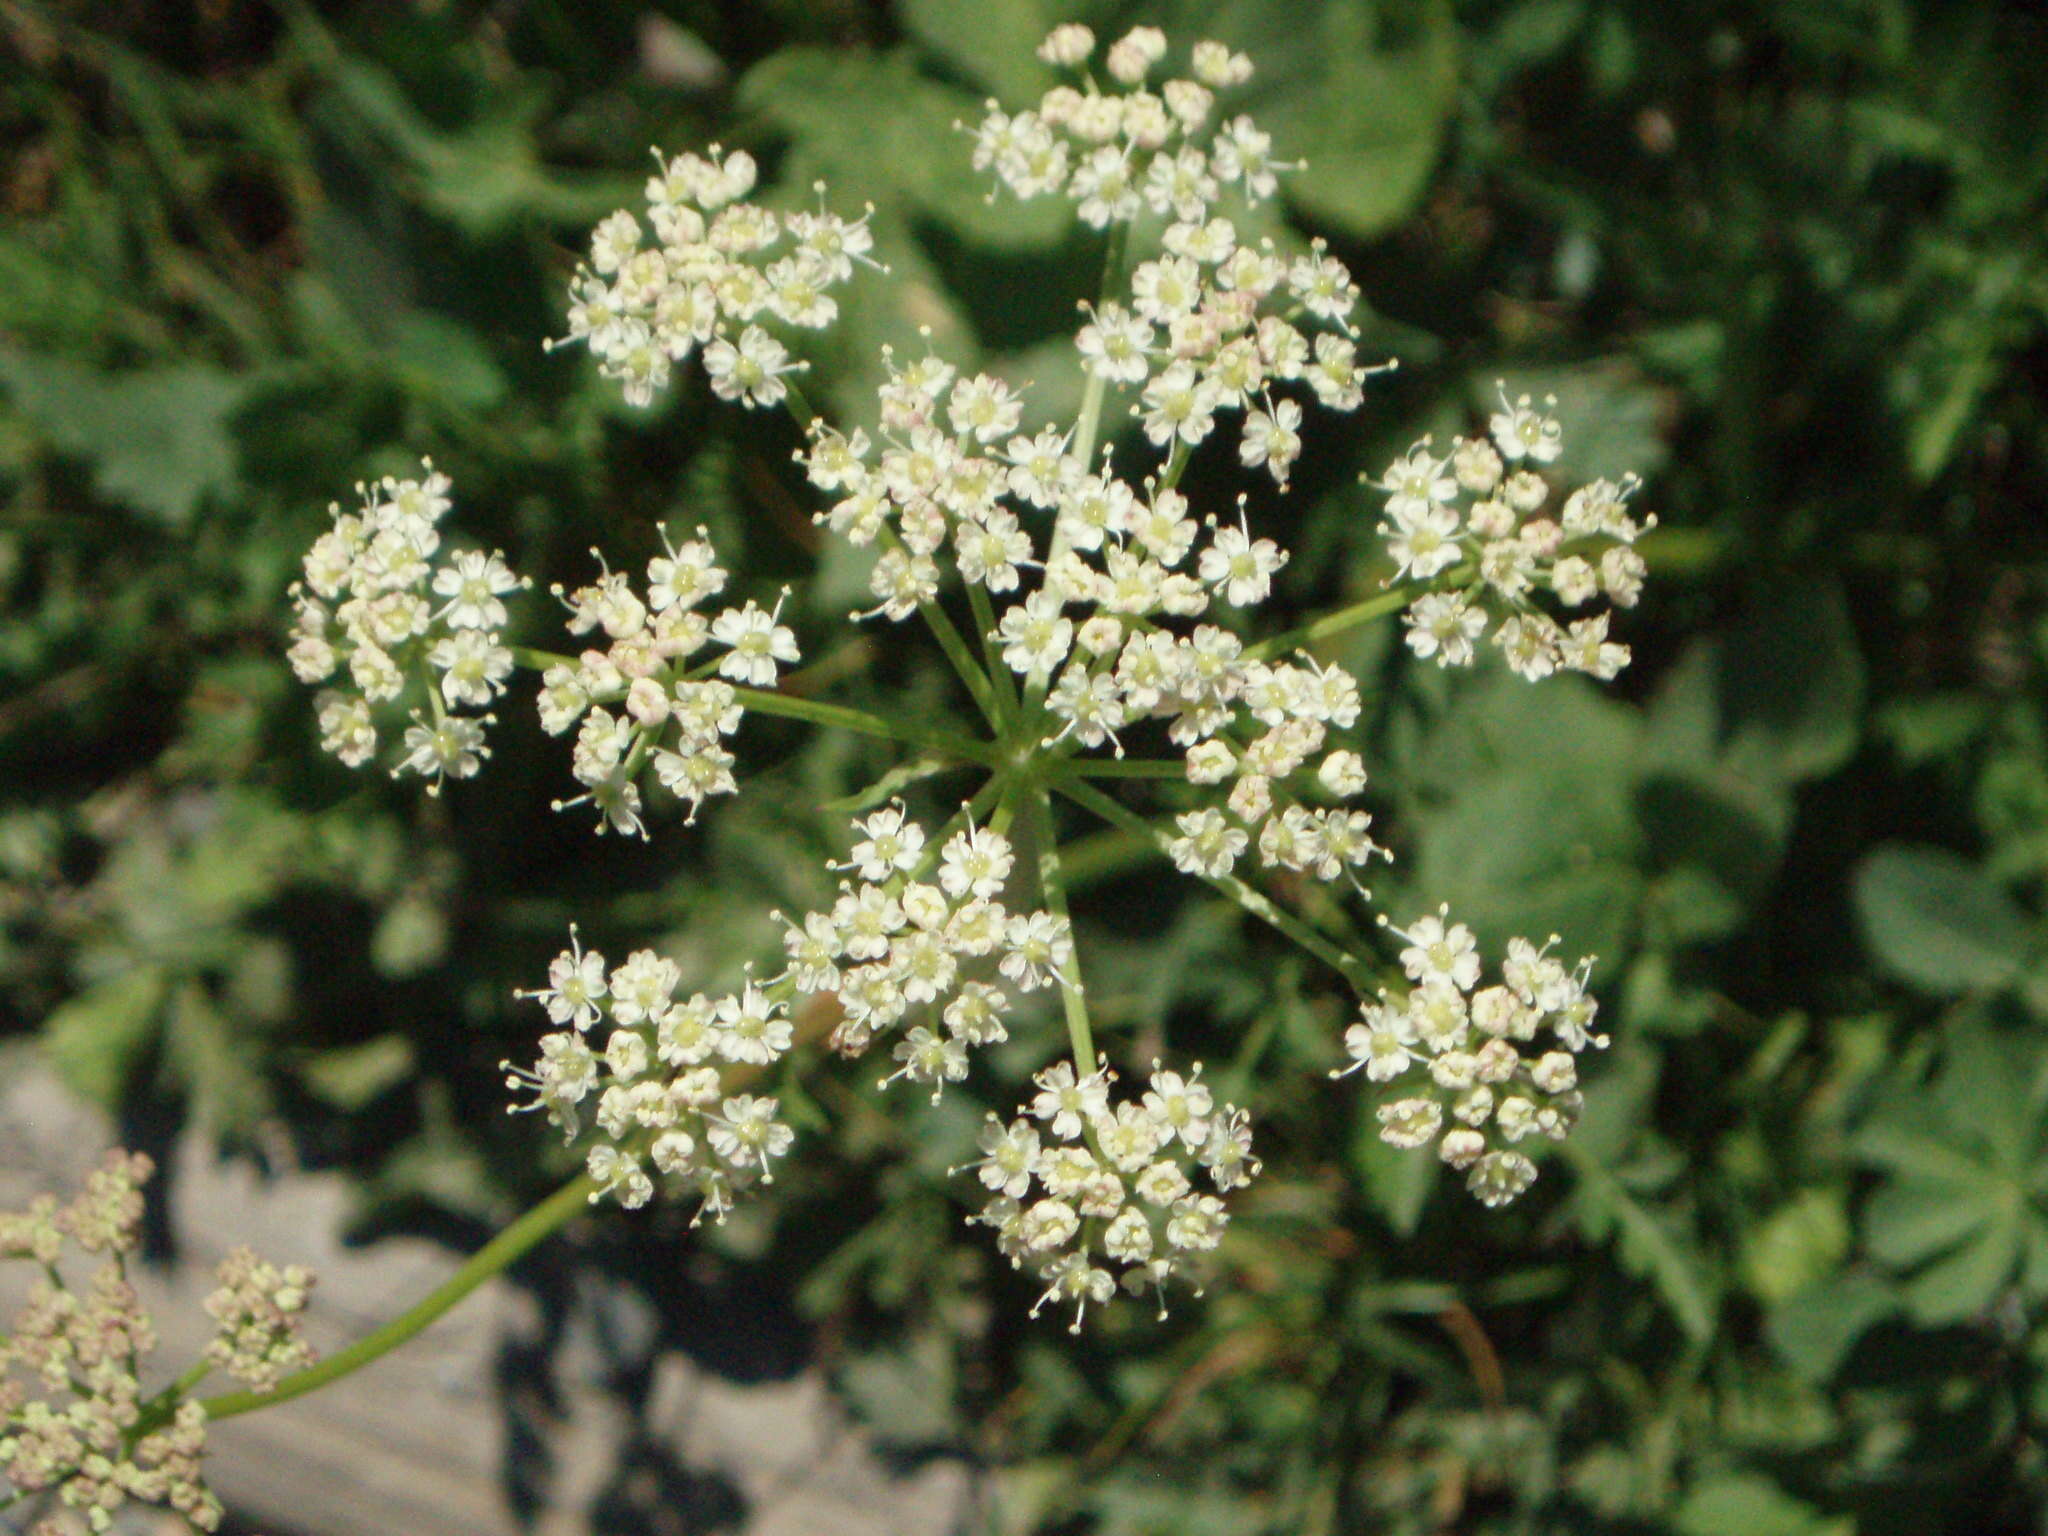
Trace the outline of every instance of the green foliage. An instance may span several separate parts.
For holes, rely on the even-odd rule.
[[[1347,989],[1230,913],[1183,902],[1137,840],[1107,832],[1069,844],[1096,1007],[1120,1035],[1198,1057],[1253,1109],[1266,1162],[1209,1295],[1159,1326],[1134,1307],[1077,1349],[958,1220],[975,1123],[1041,1063],[1026,1034],[940,1109],[873,1097],[871,1062],[780,1085],[806,1140],[781,1196],[690,1251],[800,1311],[839,1394],[894,1450],[988,1468],[992,1530],[1999,1534],[2048,1520],[2048,1189],[2042,916],[2048,891],[2048,409],[2048,149],[2037,64],[2048,37],[2023,5],[1850,0],[1739,8],[1549,0],[1113,5],[577,6],[197,8],[117,31],[104,9],[15,7],[0,24],[35,67],[0,74],[10,153],[0,267],[0,1027],[36,1034],[76,1090],[146,1124],[186,1115],[233,1148],[285,1146],[356,1176],[359,1227],[480,1231],[561,1173],[553,1144],[503,1112],[496,1063],[532,1039],[531,986],[571,915],[609,952],[655,943],[710,988],[773,950],[763,912],[818,900],[820,852],[851,806],[949,788],[842,736],[749,721],[740,800],[641,849],[600,842],[545,809],[565,783],[558,747],[508,719],[489,777],[435,802],[331,767],[276,653],[297,556],[349,485],[430,451],[457,479],[464,528],[543,583],[586,579],[590,544],[644,559],[662,522],[710,525],[746,593],[765,597],[819,562],[787,427],[715,411],[695,378],[652,416],[626,412],[576,354],[542,355],[588,222],[637,196],[649,146],[746,145],[786,205],[869,200],[887,279],[864,273],[806,389],[857,420],[885,341],[1005,370],[1057,416],[1081,386],[1045,361],[1101,260],[1049,207],[986,199],[953,123],[1040,88],[1029,46],[1053,19],[1214,31],[1260,65],[1245,106],[1311,168],[1288,181],[1282,248],[1322,235],[1357,271],[1373,313],[1360,347],[1404,359],[1368,400],[1355,440],[1317,445],[1290,495],[1251,507],[1297,554],[1279,595],[1303,619],[1378,591],[1373,476],[1420,434],[1462,431],[1506,387],[1558,397],[1576,474],[1648,473],[1650,592],[1619,626],[1638,656],[1620,692],[1438,673],[1375,632],[1334,648],[1369,684],[1370,767],[1397,856],[1375,894],[1397,920],[1448,900],[1493,942],[1522,932],[1592,955],[1614,1048],[1593,1070],[1585,1131],[1514,1213],[1486,1217],[1379,1142],[1349,1085],[1282,1094],[1333,1063]],[[940,715],[944,673],[842,627],[863,572],[835,554],[796,598],[806,651],[837,698]],[[657,1216],[600,1261],[665,1299],[698,1281]],[[521,642],[555,644],[555,617],[531,600]]]

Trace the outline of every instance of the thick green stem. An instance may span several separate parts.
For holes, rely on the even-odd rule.
[[[358,1370],[412,1339],[488,1280],[506,1269],[588,1207],[596,1183],[586,1174],[577,1177],[501,1231],[447,1279],[405,1313],[308,1368],[285,1377],[270,1392],[235,1391],[200,1400],[210,1420],[223,1419],[296,1398]]]
[[[1233,876],[1202,876],[1207,883],[1343,975],[1361,995],[1375,991],[1369,966],[1302,919],[1282,909],[1262,893]],[[1083,780],[1058,779],[1051,787],[1108,822],[1145,839],[1153,847],[1170,857],[1171,836]]]
[[[1049,793],[1042,783],[1032,787],[1032,809],[1039,848],[1039,877],[1047,909],[1072,928],[1069,907],[1061,868]],[[1096,1056],[1090,1022],[1076,958],[1071,959],[1060,981],[1067,1028],[1076,1074],[1091,1072]]]

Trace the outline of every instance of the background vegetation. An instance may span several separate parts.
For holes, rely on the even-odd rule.
[[[889,636],[844,625],[860,572],[816,538],[785,421],[715,409],[699,378],[634,414],[577,354],[543,355],[586,226],[637,197],[648,145],[745,144],[792,198],[871,199],[893,278],[862,282],[813,392],[858,418],[880,344],[931,325],[944,349],[1029,377],[1053,409],[1075,385],[1051,352],[1098,258],[1049,213],[983,201],[953,122],[1041,85],[1028,48],[1054,19],[1214,32],[1259,62],[1250,108],[1314,168],[1290,184],[1289,218],[1354,264],[1373,309],[1366,346],[1401,356],[1348,438],[1313,438],[1293,495],[1257,509],[1298,552],[1281,593],[1303,615],[1373,588],[1376,504],[1354,477],[1484,409],[1496,383],[1557,393],[1577,474],[1642,469],[1664,523],[1620,692],[1438,674],[1372,637],[1343,654],[1373,688],[1371,765],[1399,861],[1379,894],[1396,913],[1448,899],[1494,941],[1527,931],[1591,952],[1617,1041],[1594,1079],[1589,1124],[1520,1206],[1484,1220],[1450,1182],[1381,1152],[1353,1086],[1316,1088],[1346,1013],[1342,987],[1111,835],[1076,849],[1097,913],[1084,932],[1099,1017],[1122,1039],[1207,1059],[1256,1112],[1270,1175],[1245,1198],[1222,1281],[1161,1326],[1129,1307],[1080,1345],[1023,1317],[1025,1293],[973,1232],[945,1167],[1050,1048],[1030,1040],[940,1109],[871,1093],[871,1064],[805,1075],[806,1145],[779,1194],[705,1235],[662,1213],[592,1223],[542,1262],[604,1267],[646,1288],[672,1329],[739,1371],[816,1358],[889,1447],[967,1455],[989,1470],[992,1529],[1023,1531],[2022,1533],[2048,1523],[2048,945],[2048,609],[2048,85],[2048,28],[2033,5],[1894,0],[1676,6],[1657,0],[1255,0],[692,3],[0,2],[0,1030],[29,1033],[145,1147],[196,1121],[236,1154],[353,1170],[364,1234],[405,1225],[471,1244],[565,1172],[531,1120],[506,1121],[495,1063],[528,1049],[533,985],[572,915],[607,949],[659,941],[709,984],[764,948],[766,909],[811,895],[841,807],[886,764],[849,740],[750,722],[741,799],[637,848],[546,812],[566,765],[529,719],[507,721],[487,777],[434,801],[325,761],[278,646],[295,559],[351,483],[429,453],[456,478],[462,526],[547,582],[653,549],[659,520],[708,524],[752,591],[798,575],[806,656],[852,702],[944,704],[945,678]],[[532,600],[522,638],[547,644],[556,621]]]

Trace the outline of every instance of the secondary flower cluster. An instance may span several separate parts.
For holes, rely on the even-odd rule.
[[[572,945],[552,962],[546,987],[518,994],[541,1002],[558,1029],[542,1036],[540,1059],[528,1070],[505,1063],[507,1087],[534,1094],[533,1102],[513,1109],[543,1109],[570,1141],[580,1131],[580,1105],[595,1095],[598,1136],[586,1155],[595,1202],[608,1194],[629,1210],[646,1204],[655,1193],[651,1169],[696,1192],[704,1210],[722,1221],[737,1194],[756,1181],[772,1182],[771,1161],[788,1151],[794,1133],[777,1119],[777,1099],[725,1091],[719,1063],[763,1069],[781,1058],[792,1045],[793,1027],[783,1005],[750,981],[737,993],[714,999],[700,993],[677,1000],[682,975],[676,963],[649,950],[636,951],[609,973],[602,953],[583,950],[572,928]]]
[[[727,154],[714,144],[705,157],[687,153],[661,163],[645,188],[652,245],[632,212],[620,209],[596,226],[587,265],[579,266],[571,283],[568,341],[586,341],[606,377],[620,381],[627,402],[644,407],[669,382],[671,370],[699,348],[715,395],[750,406],[775,405],[786,393],[783,375],[804,368],[759,321],[771,318],[802,330],[827,327],[838,314],[831,290],[849,278],[855,261],[869,262],[872,243],[865,217],[851,222],[824,211],[781,214],[743,200],[756,184],[756,162],[742,150]]]
[[[1216,91],[1244,84],[1252,74],[1251,60],[1214,41],[1194,45],[1191,78],[1168,79],[1155,92],[1144,85],[1167,51],[1166,36],[1156,28],[1137,27],[1107,49],[1103,61],[1108,77],[1123,90],[1105,94],[1087,74],[1079,87],[1056,85],[1034,109],[1007,114],[992,100],[974,134],[974,169],[991,169],[1020,200],[1062,194],[1075,203],[1081,221],[1097,228],[1132,221],[1144,209],[1185,219],[1196,219],[1226,185],[1236,184],[1252,202],[1273,196],[1277,171],[1293,168],[1273,160],[1270,139],[1245,115],[1211,126]],[[1094,52],[1096,39],[1086,26],[1071,24],[1055,28],[1038,50],[1040,58],[1060,68],[1083,69]]]
[[[1561,425],[1523,396],[1510,402],[1504,389],[1487,437],[1457,438],[1447,457],[1438,457],[1427,438],[1392,465],[1378,485],[1388,493],[1382,531],[1400,577],[1430,582],[1448,572],[1450,583],[1418,596],[1406,612],[1407,642],[1416,655],[1449,666],[1470,665],[1487,630],[1512,669],[1532,681],[1566,669],[1610,680],[1629,661],[1628,647],[1608,639],[1610,616],[1605,610],[1561,625],[1535,605],[1536,594],[1548,593],[1565,609],[1582,609],[1601,596],[1619,608],[1635,605],[1646,574],[1645,561],[1632,545],[1656,520],[1632,516],[1626,504],[1639,482],[1598,480],[1571,493],[1554,513],[1546,511],[1553,489],[1538,469],[1562,452]]]
[[[965,1078],[971,1049],[1003,1042],[1011,999],[995,981],[963,974],[975,966],[1024,993],[1072,978],[1072,938],[1066,919],[1044,911],[1008,911],[1000,899],[1015,859],[1009,840],[990,828],[967,825],[933,853],[923,830],[894,802],[854,825],[861,836],[841,869],[852,873],[829,912],[809,912],[800,923],[786,920],[787,981],[806,994],[836,993],[843,1016],[829,1043],[850,1056],[867,1050],[876,1032],[897,1026],[923,1009],[892,1052],[900,1067],[884,1083],[901,1078],[931,1086],[937,1103],[945,1084]]]
[[[1005,1125],[991,1114],[980,1135],[981,1159],[971,1165],[992,1197],[973,1221],[994,1228],[1000,1250],[1017,1268],[1029,1263],[1047,1285],[1031,1314],[1054,1302],[1072,1302],[1076,1309],[1071,1331],[1078,1333],[1088,1305],[1109,1302],[1120,1283],[1127,1293],[1158,1292],[1164,1317],[1164,1283],[1218,1244],[1229,1217],[1219,1196],[1252,1181],[1261,1166],[1251,1155],[1250,1121],[1243,1110],[1215,1102],[1196,1065],[1187,1077],[1155,1066],[1141,1099],[1111,1102],[1116,1075],[1104,1062],[1084,1078],[1063,1061],[1036,1075],[1039,1092],[1020,1117]],[[1198,1191],[1195,1176],[1204,1175],[1217,1194]]]
[[[44,1196],[23,1213],[0,1213],[0,1259],[28,1260],[42,1271],[0,1345],[0,1470],[21,1496],[53,1490],[60,1507],[82,1513],[91,1531],[107,1531],[119,1510],[131,1500],[168,1506],[202,1531],[218,1527],[223,1509],[201,1479],[206,1413],[196,1401],[183,1402],[164,1426],[130,1441],[148,1402],[136,1372],[156,1347],[155,1328],[126,1277],[125,1259],[138,1248],[143,1188],[154,1168],[145,1155],[112,1152],[68,1206]],[[303,1269],[277,1270],[240,1249],[220,1265],[219,1287],[204,1304],[220,1329],[205,1355],[260,1391],[313,1358],[296,1333],[312,1280]],[[68,1288],[60,1266],[68,1246],[101,1260],[83,1291]],[[54,1519],[37,1526],[37,1536],[58,1536],[63,1528]]]
[[[1399,1148],[1421,1148],[1435,1143],[1443,1163],[1466,1172],[1468,1189],[1488,1207],[1504,1205],[1528,1188],[1536,1176],[1535,1164],[1512,1146],[1534,1135],[1562,1141],[1581,1110],[1576,1057],[1588,1046],[1605,1047],[1608,1038],[1591,1031],[1598,1004],[1586,991],[1590,957],[1569,970],[1543,948],[1518,937],[1510,941],[1498,984],[1481,987],[1481,963],[1473,933],[1443,910],[1396,932],[1407,942],[1399,958],[1414,987],[1403,1002],[1383,994],[1362,1008],[1362,1022],[1349,1028],[1344,1043],[1352,1062],[1335,1077],[1363,1069],[1373,1082],[1403,1085],[1408,1094],[1378,1109],[1381,1139]]]
[[[487,754],[483,729],[493,718],[450,714],[459,707],[485,708],[503,691],[514,660],[499,636],[508,616],[502,599],[522,585],[499,554],[464,551],[443,556],[438,524],[451,505],[449,479],[423,460],[421,477],[358,486],[361,507],[351,514],[333,505],[333,527],[315,541],[303,560],[304,578],[290,589],[298,617],[288,659],[301,681],[311,684],[346,678],[319,694],[316,705],[324,748],[353,768],[370,760],[378,749],[377,707],[401,699],[410,676],[424,679],[428,713],[414,707],[396,772],[412,771],[430,779],[429,793],[437,792],[443,777],[471,777]]]
[[[706,797],[736,792],[732,758],[722,741],[737,730],[744,712],[736,687],[772,687],[781,668],[800,659],[793,632],[779,623],[780,605],[767,611],[751,600],[708,617],[699,606],[725,589],[728,580],[702,528],[697,538],[672,546],[649,562],[644,597],[625,573],[606,570],[597,582],[559,597],[568,605],[572,635],[601,635],[607,643],[545,670],[539,702],[541,724],[558,736],[582,721],[572,757],[572,772],[586,792],[554,808],[590,802],[599,813],[598,829],[645,836],[638,776],[649,765],[661,786],[689,804],[691,820]],[[717,660],[686,671],[683,666],[709,644],[725,648]]]

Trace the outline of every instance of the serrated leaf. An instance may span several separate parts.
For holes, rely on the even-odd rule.
[[[1936,1080],[1925,1088],[1901,1083],[1851,1139],[1855,1156],[1889,1174],[1865,1208],[1864,1241],[1873,1259],[1901,1276],[1906,1305],[1917,1321],[1934,1326],[1983,1313],[2014,1280],[2025,1255],[2048,1239],[2040,1195],[2048,1121],[2043,1105],[2048,1059],[1980,1026],[1956,1039]],[[2031,1263],[2022,1281],[2036,1291],[2048,1281]]]
[[[1597,1241],[1612,1233],[1617,1241],[1617,1254],[1627,1269],[1650,1280],[1686,1336],[1703,1343],[1715,1333],[1719,1291],[1694,1245],[1674,1227],[1669,1217],[1643,1206],[1604,1165],[1576,1142],[1566,1141],[1565,1150],[1580,1178],[1573,1202],[1586,1236]]]
[[[1854,899],[1864,940],[1881,965],[1901,979],[1940,996],[1998,988],[2010,983],[2021,973],[2034,949],[2029,920],[2005,894],[1966,859],[1938,847],[1893,844],[1868,855],[1855,876]]]

